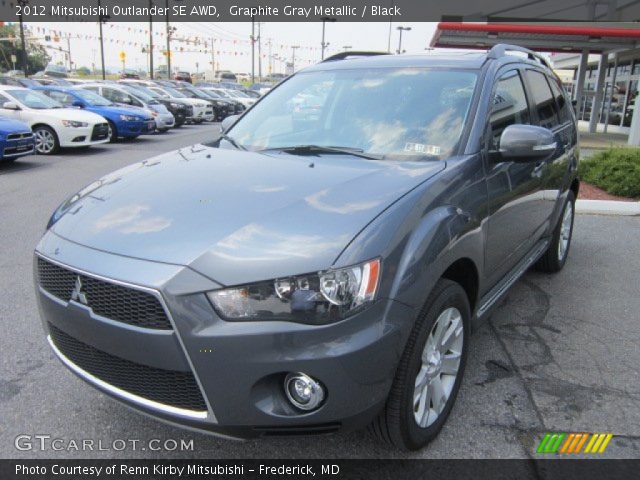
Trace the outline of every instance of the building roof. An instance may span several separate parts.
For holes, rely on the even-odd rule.
[[[533,50],[553,52],[569,51],[578,52],[584,49],[594,52],[605,52],[617,50],[634,48],[640,45],[640,29],[635,25],[626,24],[626,28],[620,27],[598,26],[592,22],[579,25],[504,23],[442,22],[440,22],[431,41],[431,47],[441,47],[473,49],[477,48],[486,49],[498,43],[507,43],[523,46]]]

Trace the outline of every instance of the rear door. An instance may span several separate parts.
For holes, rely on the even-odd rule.
[[[542,168],[536,161],[525,162],[504,161],[500,155],[500,135],[511,124],[531,124],[533,119],[528,96],[523,79],[523,71],[516,67],[511,66],[499,71],[493,88],[492,107],[487,129],[487,178],[489,215],[486,233],[485,264],[488,284],[493,285],[515,266],[541,236],[545,214],[540,205]]]

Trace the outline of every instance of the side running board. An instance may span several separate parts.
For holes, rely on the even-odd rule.
[[[490,309],[508,290],[540,257],[546,250],[550,242],[550,239],[541,239],[533,249],[516,267],[485,295],[480,299],[480,305],[477,312],[477,318],[480,318],[490,310]]]

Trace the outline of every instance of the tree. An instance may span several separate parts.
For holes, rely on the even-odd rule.
[[[91,74],[91,70],[87,67],[86,66],[82,66],[76,69],[76,73],[81,76],[87,76]]]
[[[0,67],[4,70],[9,70],[14,68],[11,59],[11,55],[15,55],[17,60],[16,63],[16,68],[21,68],[22,62],[21,63],[22,54],[18,24],[0,26],[0,38],[15,38],[15,41],[11,40],[6,40],[0,41]],[[37,40],[29,40],[27,43],[27,64],[28,72],[25,74],[31,74],[44,69],[51,59],[44,46],[40,44]]]

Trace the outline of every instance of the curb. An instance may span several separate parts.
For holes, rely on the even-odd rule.
[[[640,215],[640,202],[606,201],[608,200],[588,200],[578,199],[576,202],[576,213],[583,214],[617,215],[635,216]]]

